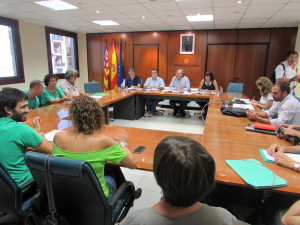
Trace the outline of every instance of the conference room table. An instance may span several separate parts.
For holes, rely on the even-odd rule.
[[[274,135],[258,133],[244,130],[247,124],[254,123],[246,118],[242,118],[222,115],[220,109],[222,99],[229,100],[235,97],[240,98],[246,97],[242,94],[236,94],[224,93],[219,95],[206,93],[204,94],[198,94],[194,93],[190,94],[164,92],[160,91],[120,90],[112,90],[104,93],[109,94],[99,99],[103,107],[107,107],[112,104],[117,105],[117,111],[122,110],[116,114],[122,115],[122,111],[130,111],[131,119],[139,119],[144,110],[145,106],[140,107],[145,98],[176,99],[192,101],[209,101],[208,112],[205,123],[203,135],[186,133],[154,130],[108,125],[105,126],[103,133],[112,137],[116,137],[119,132],[126,132],[129,139],[129,149],[132,151],[139,146],[145,146],[146,150],[140,154],[134,154],[137,164],[137,169],[153,171],[153,157],[155,148],[159,142],[167,136],[176,135],[180,135],[189,137],[201,143],[213,157],[216,163],[216,173],[215,177],[217,182],[222,183],[250,188],[226,163],[225,160],[243,159],[247,159],[251,158],[259,161],[266,167],[288,182],[288,186],[284,187],[268,189],[274,192],[280,192],[297,195],[300,195],[300,178],[299,173],[292,170],[273,163],[264,162],[258,150],[268,148],[271,144],[275,143],[283,145],[291,145],[287,141],[279,139]],[[70,105],[60,104],[55,104],[35,109],[30,111],[27,122],[30,126],[33,118],[38,115],[41,119],[41,131],[45,133],[55,130],[65,130],[72,129],[72,125],[69,119],[68,109]],[[125,104],[125,109],[118,108],[118,107]],[[131,108],[126,107],[126,102]]]

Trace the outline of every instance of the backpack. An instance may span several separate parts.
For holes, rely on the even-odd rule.
[[[276,71],[274,70],[270,78],[270,79],[274,85],[276,82]],[[282,65],[284,72],[283,77],[285,74],[285,65],[282,63],[278,64],[281,65]]]

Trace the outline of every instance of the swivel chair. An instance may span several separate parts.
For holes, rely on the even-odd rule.
[[[124,181],[110,200],[107,200],[96,175],[88,162],[60,157],[52,157],[50,161],[50,174],[56,208],[58,213],[64,215],[67,221],[73,225],[96,225],[104,224],[111,225],[121,221],[127,214],[135,198],[135,192],[133,182]],[[46,155],[36,152],[27,152],[25,155],[25,159],[35,180],[40,188],[43,196],[47,193],[45,177],[45,165]]]
[[[89,94],[93,94],[102,92],[102,90],[99,82],[91,81],[93,82],[85,82],[84,84],[84,88],[85,92]]]
[[[227,92],[234,93],[243,93],[244,83],[229,83],[227,88]]]
[[[34,182],[33,178],[21,186],[18,186],[16,182],[12,178],[2,163],[0,161],[0,212],[6,213],[10,218],[14,220],[14,222],[18,221],[20,222],[24,220],[26,216],[30,213],[33,205],[38,200],[41,192],[37,190],[30,195],[25,190],[35,183]],[[4,221],[6,216],[2,216],[0,219],[0,224]]]

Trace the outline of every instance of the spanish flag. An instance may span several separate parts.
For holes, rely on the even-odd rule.
[[[110,70],[109,66],[108,53],[107,47],[107,43],[105,40],[104,55],[104,78],[103,76],[104,82],[103,81],[104,85],[104,91],[110,90],[109,89],[108,83],[109,81],[109,74]]]
[[[110,89],[117,89],[118,87],[118,69],[117,56],[115,47],[115,43],[113,40],[112,45],[113,49],[111,65],[111,82]]]

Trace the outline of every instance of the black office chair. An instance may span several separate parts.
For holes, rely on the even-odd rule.
[[[56,208],[58,213],[64,215],[68,222],[73,225],[98,225],[103,224],[110,225],[121,221],[127,214],[135,198],[134,196],[135,192],[133,183],[127,181],[123,182],[111,199],[107,201],[100,184],[92,168],[88,162],[59,157],[53,157],[50,163],[51,179]],[[25,159],[37,184],[41,189],[43,196],[46,194],[45,170],[45,164],[46,156],[47,155],[35,152],[26,152]]]
[[[84,88],[85,92],[89,94],[93,94],[102,92],[102,90],[99,82],[91,81],[93,82],[85,82],[84,84]]]
[[[32,194],[26,193],[26,189],[34,184],[33,178],[21,186],[18,186],[16,182],[12,178],[6,169],[0,161],[0,212],[3,212],[10,216],[14,215],[15,217],[11,217],[14,221],[9,222],[17,222],[15,221],[23,222],[25,218],[31,211],[33,205],[39,198],[40,194],[40,190],[33,191]],[[4,216],[0,218],[0,223],[7,218]]]

